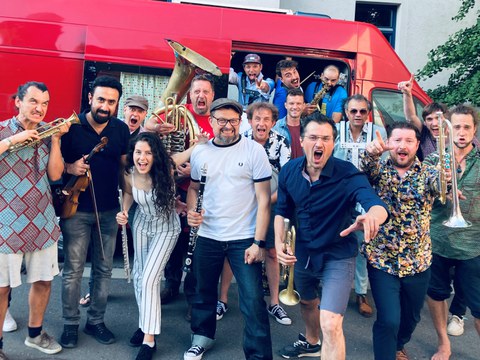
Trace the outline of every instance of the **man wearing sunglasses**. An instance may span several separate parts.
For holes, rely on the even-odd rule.
[[[344,110],[348,121],[342,121],[336,125],[337,129],[337,136],[335,142],[334,156],[340,159],[345,160],[350,162],[359,168],[359,158],[365,150],[366,144],[372,141],[376,130],[380,131],[382,138],[386,139],[386,134],[384,128],[367,122],[372,108],[371,103],[367,98],[360,94],[355,94],[346,99],[344,106]],[[373,310],[366,297],[368,285],[368,276],[365,257],[359,253],[356,258],[355,279],[355,288],[358,311],[363,317],[371,317],[373,314]],[[359,245],[363,242],[363,233],[359,232],[355,232]],[[365,211],[358,204],[354,216],[354,218]]]

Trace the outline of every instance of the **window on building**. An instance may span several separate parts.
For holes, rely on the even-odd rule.
[[[396,23],[397,5],[390,5],[367,3],[357,3],[356,6],[355,17],[355,21],[370,23],[378,27],[392,47],[395,47],[395,37]]]

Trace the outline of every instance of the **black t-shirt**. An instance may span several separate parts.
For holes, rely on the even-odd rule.
[[[90,166],[98,211],[106,211],[113,210],[119,207],[118,196],[118,182],[121,169],[121,156],[127,153],[130,135],[128,126],[123,122],[116,118],[112,118],[100,134],[97,134],[95,130],[91,127],[86,118],[86,112],[79,115],[81,123],[72,125],[68,133],[62,136],[61,147],[63,158],[66,163],[73,163],[83,156],[89,154],[95,146],[101,142],[101,137],[108,137],[108,143],[101,151],[93,155],[90,161]],[[78,211],[89,212],[93,212],[93,206],[90,191],[87,187],[86,191],[80,194],[79,199]],[[64,184],[67,183],[71,175],[67,175],[64,179]]]

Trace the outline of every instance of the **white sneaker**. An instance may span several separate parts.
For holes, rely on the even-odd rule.
[[[12,332],[16,330],[17,330],[17,324],[15,320],[12,316],[8,308],[6,313],[4,322],[3,327],[3,332]]]
[[[206,349],[201,346],[197,345],[192,345],[188,351],[184,353],[184,360],[201,360],[206,350]]]
[[[452,315],[449,320],[447,327],[447,334],[453,336],[461,336],[464,332],[464,319],[463,317],[459,317],[455,315]]]

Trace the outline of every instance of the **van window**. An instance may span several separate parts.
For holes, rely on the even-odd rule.
[[[373,113],[374,123],[379,126],[383,126],[387,128],[394,122],[399,121],[406,121],[403,109],[403,96],[400,91],[384,90],[373,90],[372,95]],[[424,106],[419,99],[414,96],[414,102],[417,114],[420,118]]]

